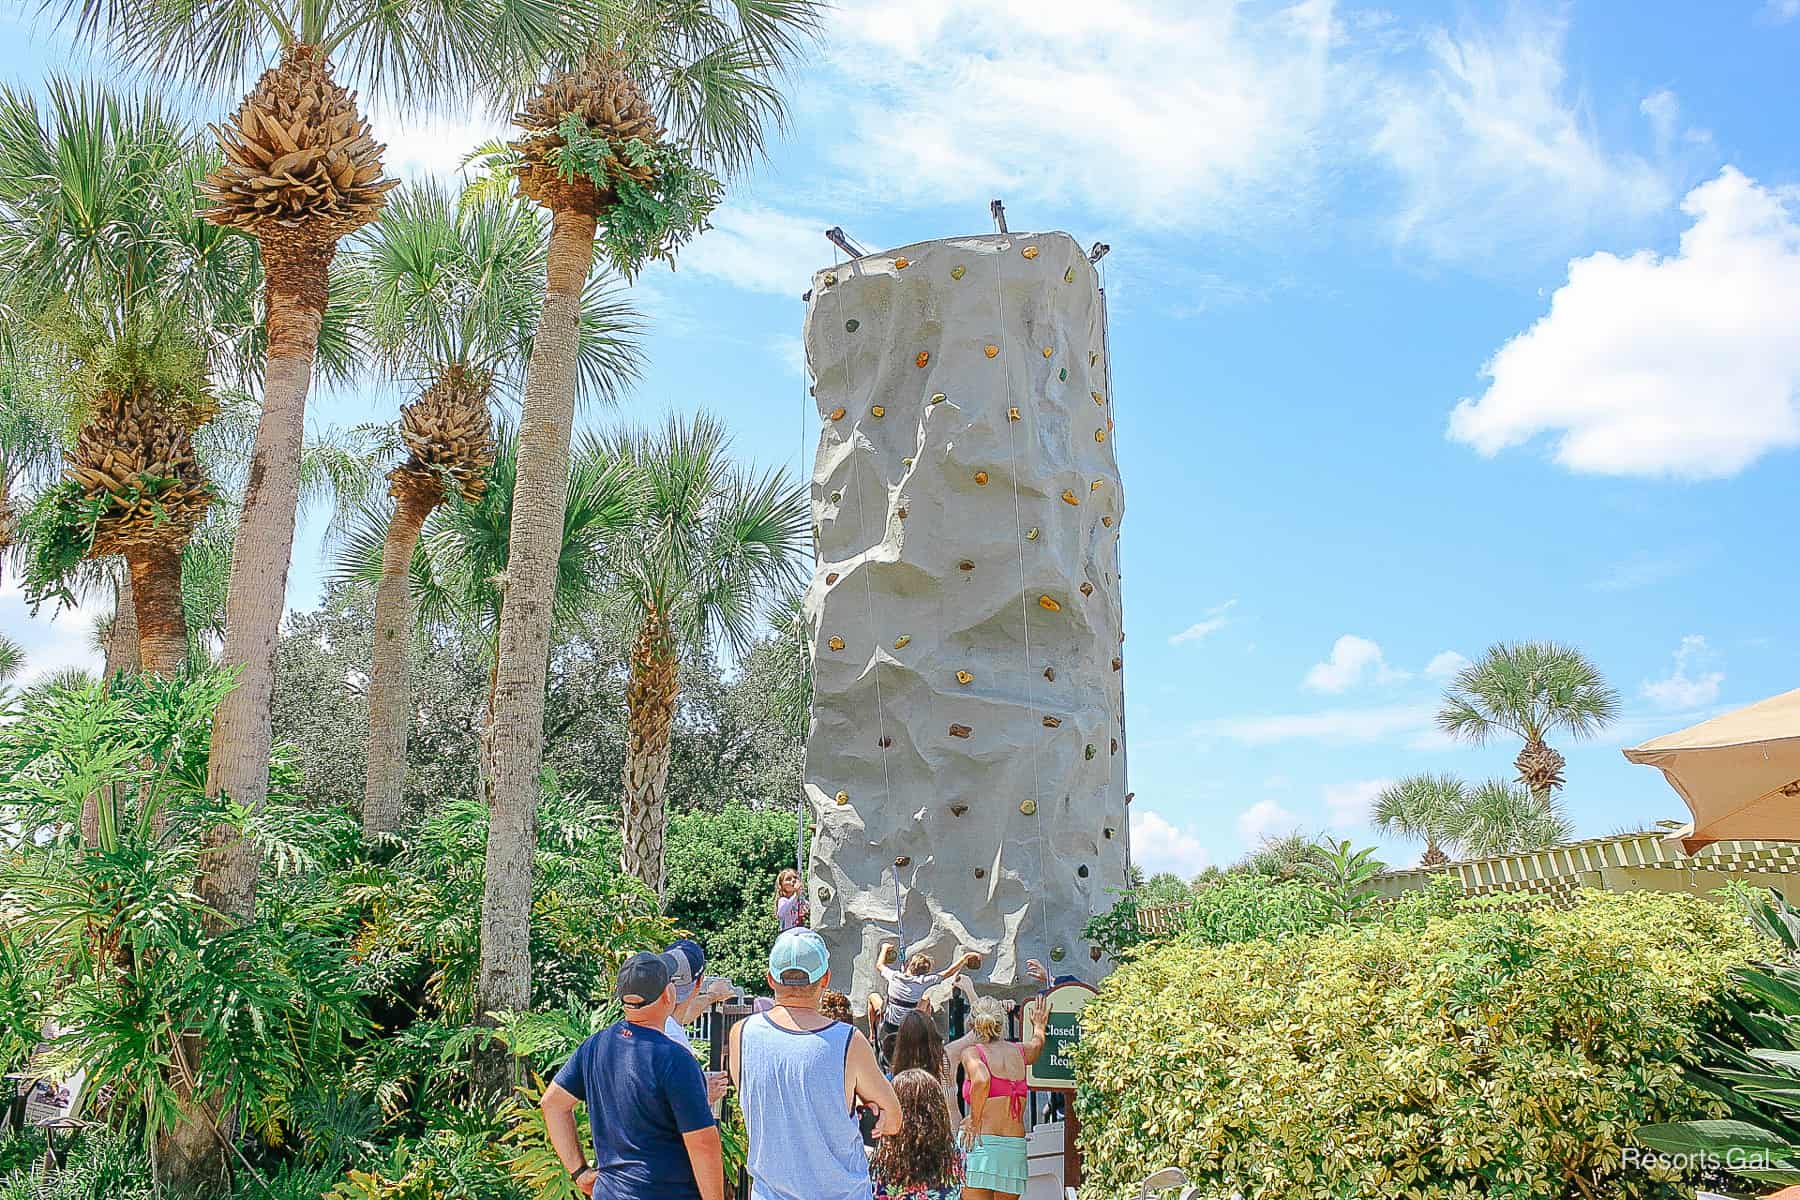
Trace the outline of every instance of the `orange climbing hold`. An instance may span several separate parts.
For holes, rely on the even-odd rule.
[[[999,347],[994,344],[987,344],[984,348],[984,352],[987,358],[992,359],[996,357],[999,351]]]
[[[974,481],[977,485],[984,486],[988,483],[988,473],[984,471],[977,471],[974,476]]]
[[[966,725],[953,723],[949,727],[949,736],[957,738],[966,739],[972,734],[972,728]]]
[[[1038,602],[1039,606],[1047,611],[1054,612],[1059,612],[1061,608],[1060,603],[1049,595],[1040,595]]]
[[[1066,488],[1061,497],[1064,502],[1073,506],[1080,503],[1079,499],[1072,491]]]
[[[833,651],[842,651],[845,647],[845,641],[839,636],[834,635],[828,641],[829,648]]]
[[[1038,256],[1038,247],[1033,244],[1022,249],[1022,256],[1029,260],[1034,259]]]
[[[904,257],[895,258],[894,264],[895,268],[903,270],[910,264],[910,260]]]
[[[1049,715],[1045,715],[1042,719],[1043,725],[1048,728],[1058,728],[1062,722],[1060,717]]]
[[[926,367],[931,359],[928,351],[920,351],[915,360],[916,366],[921,369]]]
[[[841,406],[833,410],[828,418],[834,422],[840,420],[846,415],[846,409]]]

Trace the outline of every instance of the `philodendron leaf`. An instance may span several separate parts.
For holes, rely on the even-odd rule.
[[[1637,1142],[1660,1153],[1675,1155],[1746,1156],[1762,1156],[1766,1167],[1800,1157],[1800,1146],[1795,1145],[1759,1126],[1741,1120],[1717,1119],[1639,1126],[1632,1135]]]

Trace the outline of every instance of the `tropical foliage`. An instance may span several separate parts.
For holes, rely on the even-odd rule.
[[[1526,910],[1476,902],[1445,918],[1413,910],[1390,919],[1217,947],[1171,943],[1115,971],[1085,1012],[1076,1068],[1084,1081],[1076,1101],[1088,1178],[1104,1194],[1128,1187],[1157,1168],[1176,1165],[1207,1187],[1273,1200],[1324,1195],[1555,1198],[1692,1196],[1694,1175],[1630,1165],[1626,1152],[1633,1129],[1675,1118],[1716,1115],[1724,1105],[1683,1073],[1703,1055],[1703,1030],[1723,1013],[1733,974],[1766,946],[1728,907],[1685,895],[1590,893],[1572,910]]]

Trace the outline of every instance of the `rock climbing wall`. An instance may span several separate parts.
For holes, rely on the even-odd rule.
[[[871,987],[878,945],[896,934],[945,965],[961,947],[984,955],[977,979],[999,986],[1024,985],[1024,959],[1039,957],[1054,974],[1099,975],[1081,931],[1090,914],[1110,908],[1128,863],[1118,542],[1124,506],[1114,451],[1103,301],[1094,267],[1066,233],[978,236],[921,243],[815,273],[804,338],[822,425],[812,484],[818,564],[806,598],[816,676],[805,780],[816,831],[809,865],[814,924],[831,946],[835,985],[860,995]]]

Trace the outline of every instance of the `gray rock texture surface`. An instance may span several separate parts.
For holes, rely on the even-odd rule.
[[[897,931],[944,966],[961,947],[982,954],[979,983],[1023,988],[1025,958],[1042,958],[1053,974],[1099,975],[1081,931],[1090,914],[1110,908],[1128,861],[1118,541],[1124,506],[1113,443],[1103,304],[1094,267],[1066,233],[984,235],[919,243],[815,273],[804,339],[822,426],[811,489],[819,557],[805,602],[812,639],[815,691],[805,776],[816,829],[809,870],[813,923],[831,947],[835,986],[859,996],[874,985],[875,954]]]

